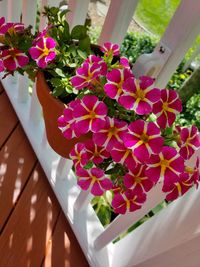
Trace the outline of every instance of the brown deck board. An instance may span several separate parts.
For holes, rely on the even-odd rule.
[[[83,254],[81,249],[77,244],[77,243],[76,239],[65,218],[63,213],[61,213],[59,217],[51,240],[50,240],[45,259],[43,267],[60,267],[58,266],[67,267],[87,267],[89,266]]]
[[[62,211],[42,169],[37,161],[36,157],[19,123],[15,113],[4,91],[0,91],[0,162],[0,267],[84,267],[89,266],[79,245]]]
[[[0,149],[10,134],[16,126],[18,122],[18,120],[12,107],[9,102],[8,98],[5,92],[4,92],[0,94]]]
[[[25,191],[20,198],[12,215],[5,228],[4,233],[0,238],[0,256],[1,266],[15,267],[30,266],[40,266],[44,257],[47,243],[51,236],[60,211],[60,208],[50,187],[40,166],[38,166],[34,171],[28,183]]]
[[[1,165],[0,180],[0,209],[1,213],[0,220],[0,233],[3,226],[24,187],[25,184],[37,160],[35,155],[28,141],[25,137],[25,135],[20,125],[18,125],[15,130],[11,135],[9,139],[6,143],[2,148],[0,152],[0,161]]]

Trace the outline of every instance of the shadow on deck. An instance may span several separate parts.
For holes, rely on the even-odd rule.
[[[0,267],[24,267],[28,266],[33,267],[82,267],[89,266],[76,239],[59,205],[40,165],[26,137],[2,86],[0,86]]]

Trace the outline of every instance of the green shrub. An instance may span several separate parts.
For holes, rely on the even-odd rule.
[[[151,53],[154,49],[156,45],[157,41],[155,37],[152,37],[146,34],[135,33],[129,32],[131,33],[127,33],[121,46],[121,54],[129,59],[131,63],[134,63],[138,57],[142,54],[147,53]]]

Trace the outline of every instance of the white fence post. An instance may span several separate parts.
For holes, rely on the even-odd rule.
[[[70,26],[70,30],[71,29],[76,25],[82,25],[85,23],[86,15],[87,17],[88,8],[90,0],[69,0],[68,8],[70,11],[67,15],[67,20]]]
[[[138,1],[139,0],[128,0],[124,1],[120,0],[111,0],[111,2],[108,11],[99,40],[98,39],[98,44],[101,45],[105,42],[108,41],[114,42],[120,44],[121,44],[125,35],[127,31],[127,29],[133,17],[134,11],[137,5]]]

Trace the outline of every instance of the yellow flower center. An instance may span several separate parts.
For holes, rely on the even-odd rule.
[[[149,140],[149,136],[143,133],[140,138],[141,138],[141,140],[145,143],[147,143]]]
[[[50,55],[49,54],[49,50],[46,46],[43,50],[43,54],[46,56]]]
[[[168,110],[168,103],[166,102],[164,102],[162,106],[164,110]]]
[[[89,112],[91,113],[89,114],[91,119],[94,119],[96,116],[96,114],[93,110]]]
[[[194,172],[194,168],[186,166],[185,169],[186,172],[190,174],[193,174]]]
[[[109,129],[109,133],[113,135],[117,134],[117,128],[114,126]]]
[[[162,159],[160,163],[162,167],[163,165],[165,168],[169,167],[169,161],[164,159],[163,160]]]
[[[139,88],[138,88],[136,92],[137,99],[138,98],[142,100],[145,98],[145,94],[144,91]]]
[[[135,177],[135,182],[137,183],[141,183],[142,179],[139,177]]]

